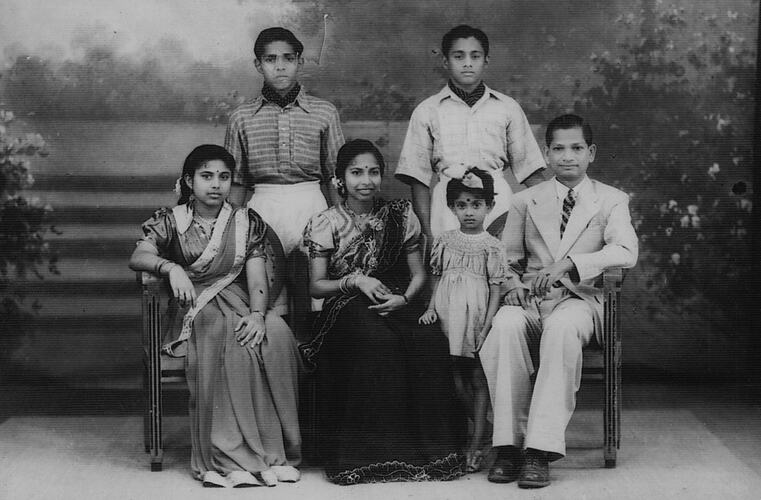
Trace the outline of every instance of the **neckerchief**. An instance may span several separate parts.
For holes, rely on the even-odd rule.
[[[470,107],[471,107],[477,103],[485,93],[485,85],[482,80],[473,92],[468,93],[458,87],[449,79],[448,85],[450,89],[456,95],[461,99]]]
[[[268,101],[276,104],[282,108],[284,108],[295,101],[301,90],[301,85],[297,82],[288,93],[282,96],[274,89],[270,85],[266,84],[263,87],[261,93],[264,98]]]

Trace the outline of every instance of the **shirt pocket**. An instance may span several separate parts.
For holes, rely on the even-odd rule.
[[[294,145],[292,153],[294,161],[300,164],[319,165],[321,145],[319,132],[312,132],[294,131]]]

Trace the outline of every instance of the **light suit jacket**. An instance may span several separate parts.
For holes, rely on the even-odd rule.
[[[606,269],[616,267],[630,268],[635,265],[638,254],[638,240],[631,222],[628,205],[629,197],[622,191],[597,181],[591,180],[592,189],[580,196],[571,214],[562,238],[560,232],[562,201],[558,197],[554,178],[515,194],[507,219],[502,239],[511,273],[506,285],[508,291],[518,287],[528,288],[536,273],[547,266],[568,257],[573,261],[578,272],[579,281],[574,283],[568,275],[561,280],[562,285],[592,306],[595,318],[595,333],[601,344],[602,322],[602,291],[594,286],[595,279]]]

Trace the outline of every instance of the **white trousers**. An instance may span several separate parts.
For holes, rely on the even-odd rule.
[[[304,229],[312,216],[327,209],[327,203],[317,180],[295,184],[278,185],[274,184],[255,184],[253,194],[247,205],[256,211],[278,236],[281,242],[286,258],[296,249],[304,250],[302,241]],[[287,310],[288,299],[285,286],[275,305],[278,310]],[[312,299],[312,310],[321,310],[322,300]]]
[[[246,206],[257,211],[266,223],[271,226],[280,239],[286,256],[296,249],[302,247],[303,230],[311,217],[327,208],[327,204],[318,181],[312,181],[288,185],[260,184],[255,185],[253,195]]]
[[[593,310],[584,300],[574,297],[564,288],[553,289],[545,300],[535,302],[526,309],[514,306],[502,306],[494,318],[492,327],[480,351],[479,355],[488,383],[493,410],[493,446],[513,445],[517,447],[532,448],[565,455],[565,431],[575,407],[577,391],[580,385],[582,364],[582,349],[590,340],[594,331]],[[536,369],[535,358],[538,345],[538,370],[532,392],[531,377]]]

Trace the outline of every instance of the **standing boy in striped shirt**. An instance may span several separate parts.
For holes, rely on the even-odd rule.
[[[236,158],[236,168],[233,177],[234,186],[229,200],[236,205],[243,205],[249,192],[253,192],[247,206],[258,212],[280,238],[286,256],[299,247],[303,230],[310,217],[328,207],[321,189],[323,182],[335,203],[339,199],[332,185],[326,182],[333,174],[338,149],[344,144],[338,112],[330,102],[308,95],[298,82],[298,75],[304,63],[303,45],[290,30],[274,26],[260,32],[254,44],[255,68],[264,78],[261,96],[236,108],[230,116],[224,146]]]

